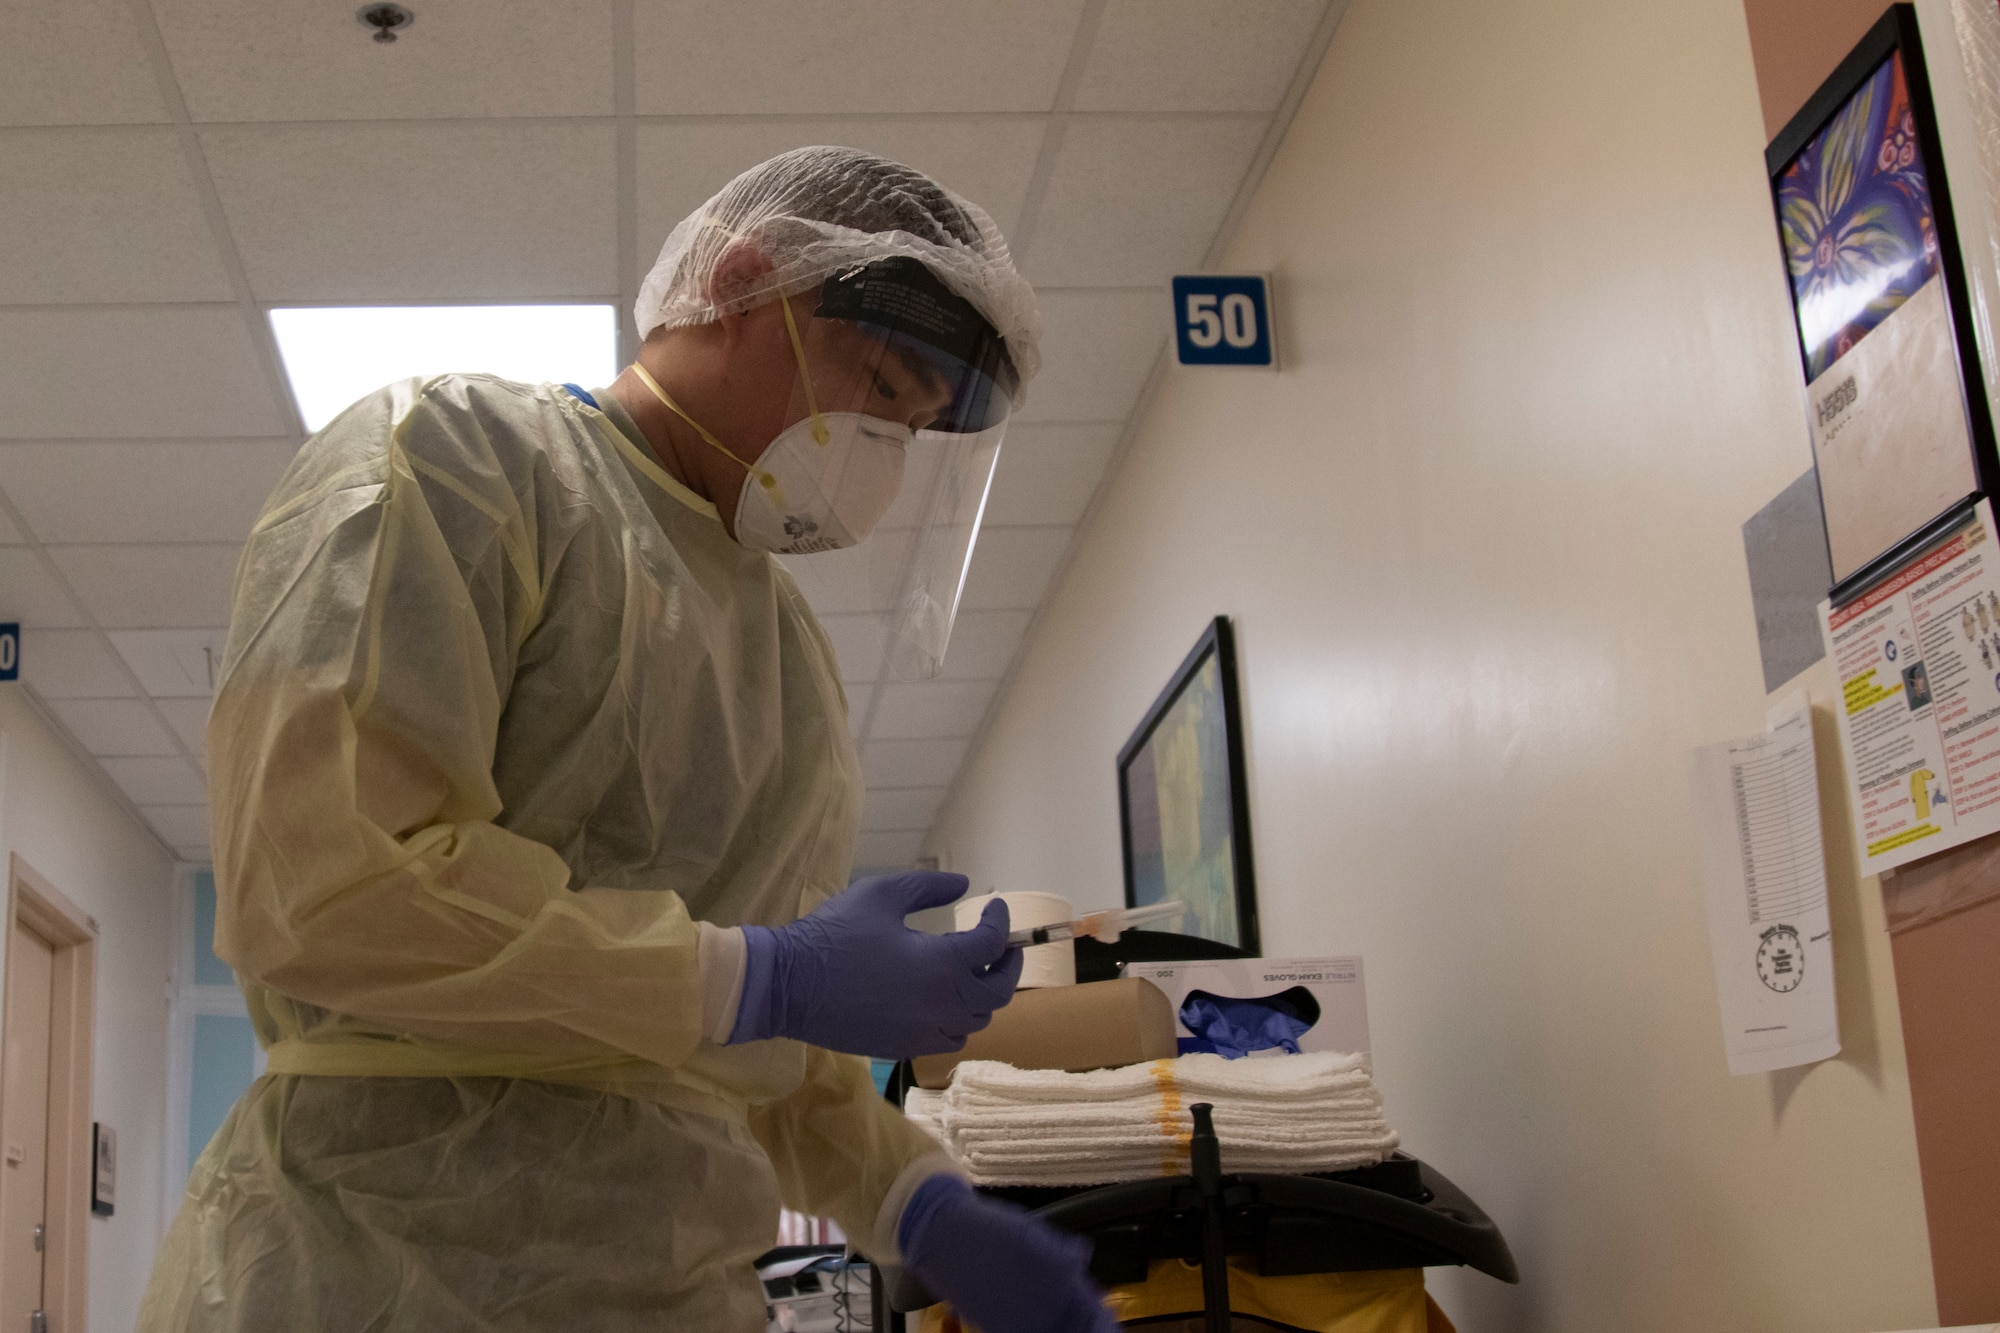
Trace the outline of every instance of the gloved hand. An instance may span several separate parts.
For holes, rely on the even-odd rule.
[[[897,1239],[906,1269],[982,1333],[1115,1333],[1119,1327],[1087,1269],[1092,1247],[1082,1238],[1064,1233],[1021,1208],[982,1198],[955,1176],[938,1174],[916,1188],[898,1222]]]
[[[1007,948],[1009,917],[1004,902],[994,900],[973,930],[936,936],[906,928],[902,919],[910,913],[956,901],[968,887],[964,875],[914,871],[859,881],[809,915],[782,928],[742,926],[746,947],[745,979],[730,1043],[784,1036],[832,1050],[891,1059],[955,1051],[1011,999],[1022,968],[1022,950]]]

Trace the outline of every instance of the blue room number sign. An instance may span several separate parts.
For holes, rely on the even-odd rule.
[[[1275,359],[1267,281],[1262,275],[1183,275],[1172,278],[1177,356],[1181,365],[1273,366]]]
[[[13,681],[19,679],[20,659],[20,625],[15,622],[0,623],[0,681]]]

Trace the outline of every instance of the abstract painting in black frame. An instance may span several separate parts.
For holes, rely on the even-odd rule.
[[[1960,517],[1977,494],[1993,494],[2000,475],[1925,60],[1914,6],[1898,3],[1890,8],[1766,150],[1766,163],[1789,282],[1837,604],[1867,586]]]
[[[1260,954],[1235,653],[1230,621],[1219,616],[1212,621],[1118,755],[1117,764],[1127,907],[1178,899],[1190,908],[1181,932],[1243,950],[1249,956]]]

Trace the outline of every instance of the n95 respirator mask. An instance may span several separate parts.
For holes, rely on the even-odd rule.
[[[897,498],[913,433],[908,426],[859,413],[835,412],[795,423],[776,436],[755,465],[741,492],[734,525],[736,539],[745,546],[778,554],[811,554],[854,546],[866,538]]]

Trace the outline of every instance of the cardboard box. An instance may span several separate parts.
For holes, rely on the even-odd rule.
[[[994,1014],[990,1026],[972,1035],[961,1052],[915,1058],[912,1067],[919,1087],[935,1090],[946,1087],[957,1065],[964,1060],[998,1060],[1020,1068],[1075,1072],[1133,1064],[1176,1055],[1176,1037],[1172,1007],[1156,984],[1136,977],[1117,980],[1018,991],[1010,1004]]]
[[[1211,1051],[1231,1056],[1333,1051],[1367,1053],[1370,1049],[1361,958],[1355,956],[1306,959],[1239,959],[1126,964],[1126,978],[1149,980],[1164,993],[1174,1014],[1178,1054]]]

